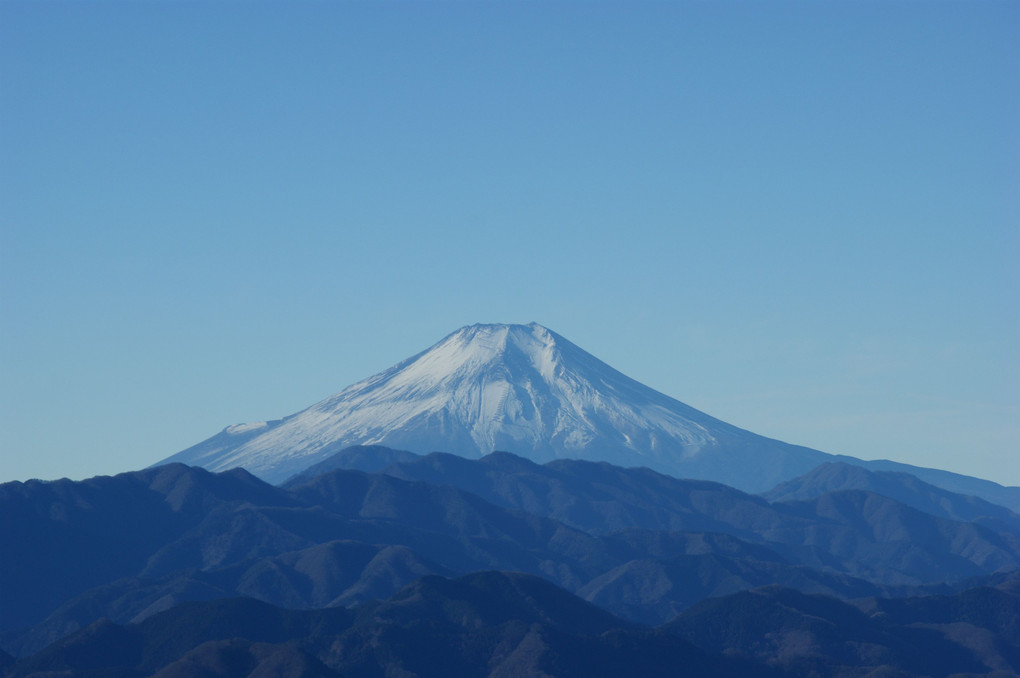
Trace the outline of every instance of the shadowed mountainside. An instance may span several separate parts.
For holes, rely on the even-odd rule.
[[[288,611],[246,598],[180,605],[135,625],[123,626],[101,621],[15,665],[8,675],[13,678],[44,671],[113,672],[123,676],[159,675],[163,677],[192,675],[244,676],[289,665],[292,675],[349,676],[411,675],[418,676],[500,676],[523,675],[587,676],[619,675],[625,666],[649,676],[672,676],[680,664],[701,675],[737,676],[774,675],[772,671],[754,663],[704,652],[677,637],[663,639],[633,629],[622,621],[537,577],[484,571],[453,580],[434,577],[420,579],[385,601],[368,603],[355,610]]]
[[[783,482],[761,496],[772,502],[810,500],[827,493],[845,490],[862,490],[882,495],[929,514],[958,521],[978,522],[997,530],[1020,534],[1020,516],[1009,509],[974,496],[962,495],[927,483],[908,473],[873,471],[852,464],[828,462],[797,478]]]
[[[540,576],[631,620],[659,624],[704,598],[775,583],[843,598],[908,593],[912,587],[1006,571],[1020,566],[1018,538],[982,525],[932,516],[883,496],[863,491],[835,491],[808,501],[773,503],[708,481],[682,481],[644,469],[623,469],[606,464],[563,460],[541,466],[506,453],[472,461],[435,454],[373,474],[338,469],[284,488],[273,488],[241,470],[219,474],[177,465],[75,483],[13,483],[0,486],[0,513],[16,518],[0,527],[0,550],[13,555],[2,560],[0,587],[8,604],[0,612],[0,642],[7,651],[26,655],[104,616],[118,623],[144,620],[181,602],[244,595],[289,608],[348,606],[387,596],[424,575],[458,575],[481,570],[513,570]],[[427,477],[428,481],[396,478],[397,473]]]
[[[1020,670],[1020,645],[1017,628],[1020,617],[1020,598],[1005,588],[978,588],[947,596],[931,596],[900,599],[871,599],[852,604],[824,596],[812,595],[781,587],[768,587],[703,601],[661,628],[662,632],[676,634],[708,651],[726,652],[766,663],[794,675],[862,675],[862,669],[885,672],[877,675],[922,675],[929,676],[974,675],[1013,676]]]
[[[252,675],[313,676],[538,676],[561,677],[638,675],[674,677],[681,668],[685,675],[802,677],[815,676],[897,676],[901,678],[1016,675],[1020,665],[1020,599],[1010,585],[969,589],[955,595],[863,600],[855,604],[775,586],[704,601],[653,630],[622,621],[542,579],[522,574],[481,572],[454,579],[431,576],[417,580],[385,600],[366,603],[354,609],[286,610],[247,598],[182,604],[133,625],[100,621],[7,668],[7,678],[19,678],[45,672],[75,675],[242,677]]]

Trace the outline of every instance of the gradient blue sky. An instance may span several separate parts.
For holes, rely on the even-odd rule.
[[[1020,486],[1020,2],[434,2],[430,3],[4,2],[0,11],[0,480],[91,476],[141,468],[233,424],[285,416],[433,344],[463,324],[539,321],[634,378],[722,419],[761,434],[835,453],[939,467]]]

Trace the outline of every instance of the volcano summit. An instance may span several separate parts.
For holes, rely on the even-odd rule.
[[[771,440],[727,424],[629,378],[549,329],[533,323],[527,325],[481,324],[461,328],[427,350],[302,411],[279,420],[230,426],[215,436],[161,462],[180,462],[217,471],[240,466],[268,481],[278,483],[348,446],[376,444],[422,453],[443,451],[474,459],[499,449],[542,462],[564,457],[608,462],[623,466],[646,466],[671,475],[717,480],[750,491],[765,490],[830,458],[824,453]]]

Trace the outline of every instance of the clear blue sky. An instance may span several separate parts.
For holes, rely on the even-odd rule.
[[[204,439],[230,424],[285,416],[421,350],[464,324],[539,321],[634,378],[722,419],[761,434],[835,453],[938,467],[1020,485],[1020,3],[1012,2],[282,2],[4,2],[0,11],[0,480],[90,476],[140,468]]]

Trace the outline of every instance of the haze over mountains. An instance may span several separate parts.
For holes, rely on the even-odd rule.
[[[242,466],[270,483],[279,483],[350,445],[380,445],[422,454],[436,450],[475,459],[496,451],[508,451],[540,463],[563,458],[605,461],[622,466],[644,466],[678,477],[714,480],[750,492],[764,492],[782,481],[802,475],[822,462],[838,460],[879,470],[907,472],[952,491],[973,494],[1020,511],[1020,488],[1004,488],[994,483],[934,469],[923,469],[888,461],[868,462],[773,440],[725,423],[629,378],[546,327],[533,323],[527,325],[481,324],[461,328],[428,349],[298,413],[273,421],[231,425],[211,438],[160,462],[196,465],[216,471]]]
[[[1020,516],[1010,507],[1020,489],[930,469],[829,455],[755,435],[710,417],[622,375],[544,327],[533,325],[475,325],[457,331],[432,348],[297,414],[276,421],[234,426],[157,466],[105,478],[0,484],[0,674],[90,676],[512,676],[673,675],[679,665],[700,676],[1020,676]]]

